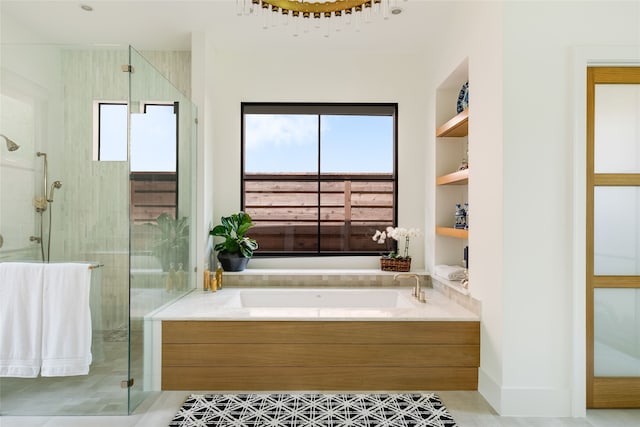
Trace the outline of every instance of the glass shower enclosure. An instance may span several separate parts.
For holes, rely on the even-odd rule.
[[[190,92],[190,57],[188,52],[144,52],[148,59],[133,48],[121,49],[11,43],[2,43],[0,60],[0,232],[0,262],[89,262],[93,267],[91,280],[92,362],[88,375],[63,377],[0,378],[0,415],[122,415],[130,413],[147,395],[145,384],[149,384],[150,367],[144,365],[145,345],[144,317],[195,288],[194,259],[196,108],[184,94]],[[172,75],[172,84],[163,75]]]

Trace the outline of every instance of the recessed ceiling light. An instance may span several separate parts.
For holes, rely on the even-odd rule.
[[[394,15],[398,15],[402,13],[402,8],[398,7],[399,6],[395,6],[391,8],[391,13]]]
[[[86,4],[81,4],[80,7],[83,10],[89,12],[93,11],[93,8],[90,6]]]

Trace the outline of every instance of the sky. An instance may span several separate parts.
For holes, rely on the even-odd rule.
[[[285,173],[317,172],[319,155],[321,173],[392,173],[394,164],[393,153],[393,116],[315,115],[292,115],[246,114],[245,119],[245,172],[260,173]],[[131,114],[131,171],[176,171],[176,121],[172,106],[158,106],[148,105],[145,114]],[[127,161],[127,104],[102,104],[100,119],[100,160]],[[320,151],[318,155],[318,131],[320,127]]]
[[[322,136],[320,144],[321,173],[347,173],[364,172],[389,173],[393,172],[393,118],[389,116],[315,115],[290,115],[246,114],[245,119],[245,172],[260,173],[290,172],[318,172],[318,120],[320,120],[320,132]]]
[[[131,114],[131,171],[176,172],[176,117],[173,112],[173,105],[146,105],[146,114]],[[127,161],[127,104],[102,104],[100,116],[100,161]]]

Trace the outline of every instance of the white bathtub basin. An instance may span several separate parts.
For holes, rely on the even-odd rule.
[[[383,289],[378,290],[366,289],[264,289],[251,289],[239,291],[240,306],[244,308],[364,308],[405,308],[412,307],[411,300],[402,291]]]

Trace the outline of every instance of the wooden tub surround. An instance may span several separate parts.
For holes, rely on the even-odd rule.
[[[476,390],[480,357],[480,330],[478,321],[265,321],[163,320],[162,325],[162,390],[169,390],[446,390]]]

